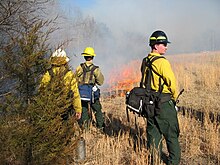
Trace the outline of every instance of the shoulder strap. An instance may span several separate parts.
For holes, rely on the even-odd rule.
[[[162,92],[163,86],[165,84],[161,85],[161,80],[162,76],[158,73],[155,70],[152,66],[152,63],[156,60],[160,58],[166,58],[163,56],[152,56],[151,58],[147,57],[144,58],[142,62],[141,70],[142,76],[140,85],[142,88],[144,84],[145,85],[146,89],[150,90],[151,88],[151,78],[153,77],[152,72],[152,71],[157,75],[160,77],[159,80],[159,91]],[[146,73],[145,82],[144,81],[144,77],[146,66],[148,69],[148,73]]]
[[[152,64],[154,61],[160,58],[164,58],[165,60],[165,57],[163,56],[158,56],[154,57],[151,57],[153,58],[149,59],[149,65],[148,63],[149,66],[148,67],[156,74],[160,77],[162,77],[160,74],[155,71],[155,69],[153,69]],[[151,59],[152,59],[152,60],[151,61]]]
[[[154,57],[152,56],[151,58],[147,57],[145,57],[142,61],[141,70],[142,76],[140,86],[143,87],[144,83],[144,76],[146,67],[149,67],[149,63],[151,65],[152,62],[156,60],[157,59],[153,59],[152,61],[150,60]],[[146,81],[146,78],[145,79]]]
[[[146,66],[147,68],[146,63],[148,62],[145,62],[149,59],[146,57],[142,60],[141,68],[141,72],[142,76],[141,78],[140,87],[143,87],[144,83],[143,85],[144,78],[145,70]]]
[[[90,84],[92,84],[92,79],[94,72],[96,68],[100,68],[97,66],[96,66],[93,64],[89,66],[88,66],[84,63],[82,63],[80,64],[83,70],[83,83],[85,83],[85,79],[87,71],[88,72],[90,72],[89,83]]]
[[[93,65],[92,69],[91,70],[89,81],[89,83],[92,83],[92,78],[94,74],[95,69],[100,67]]]

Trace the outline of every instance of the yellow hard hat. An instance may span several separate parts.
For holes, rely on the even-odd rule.
[[[96,56],[96,55],[93,48],[91,47],[87,47],[85,48],[83,53],[80,54],[83,56]]]
[[[63,49],[59,48],[60,49],[55,50],[55,53],[54,51],[50,58],[52,64],[55,65],[63,65],[69,62],[69,58],[67,57],[66,53]]]

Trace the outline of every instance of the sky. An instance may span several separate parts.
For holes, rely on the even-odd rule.
[[[76,5],[77,5],[83,9],[89,8],[90,6],[94,6],[95,4],[95,0],[75,0]],[[71,0],[67,0],[70,1],[71,3]]]
[[[167,35],[171,43],[168,47],[166,55],[212,51],[216,51],[220,50],[220,29],[219,31],[220,23],[220,0],[60,0],[60,3],[64,11],[69,11],[73,10],[73,6],[77,6],[83,15],[85,17],[89,16],[94,18],[95,22],[104,24],[110,30],[112,41],[107,45],[101,49],[99,45],[95,45],[95,50],[98,54],[96,59],[98,63],[103,63],[103,61],[108,61],[102,65],[108,65],[113,66],[124,61],[136,58],[140,60],[150,51],[148,44],[149,36],[156,30],[163,30]]]
[[[220,0],[145,0],[80,0],[62,0],[62,6],[66,9],[72,5],[75,5],[79,7],[84,15],[88,15],[94,17],[96,21],[106,24],[108,26],[115,36],[121,36],[125,32],[134,32],[142,35],[146,37],[146,42],[154,30],[160,29],[166,32],[171,41],[175,45],[171,48],[170,53],[183,53],[192,51],[219,50],[220,34],[219,30],[220,24]],[[174,51],[176,44],[179,51]],[[199,46],[195,44],[199,42]]]
[[[60,4],[62,4],[62,7],[66,9],[72,6],[76,6],[80,8],[82,10],[86,10],[90,8],[93,8],[96,4],[96,0],[59,0]]]

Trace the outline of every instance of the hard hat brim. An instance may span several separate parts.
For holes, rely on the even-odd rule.
[[[96,54],[91,54],[85,53],[81,53],[82,56],[96,56]]]
[[[50,64],[57,65],[64,65],[68,63],[69,62],[69,58],[67,57],[51,57],[50,62],[52,63]]]
[[[171,44],[171,42],[169,41],[151,41],[149,44],[149,46],[152,46],[158,44]]]

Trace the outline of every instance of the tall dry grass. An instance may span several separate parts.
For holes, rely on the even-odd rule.
[[[219,66],[220,62],[220,52],[206,52],[204,53],[195,54],[181,55],[176,55],[175,57],[169,56],[169,60],[170,60],[177,79],[178,85],[180,89],[184,88],[185,90],[183,95],[181,105],[187,106],[191,106],[197,109],[204,111],[208,111],[219,112],[219,108],[220,106],[219,101],[220,97],[219,93],[220,83],[220,70]]]
[[[209,116],[209,112],[214,112],[215,118],[220,111],[220,106],[219,102],[220,98],[220,74],[218,66],[220,63],[220,52],[205,53],[185,55],[169,56],[168,58],[171,62],[174,71],[177,78],[179,89],[183,88],[186,90],[180,98],[179,106],[183,106],[190,109],[189,111],[185,111],[185,114],[179,111],[178,115],[181,133],[180,134],[181,153],[182,155],[180,165],[216,165],[220,164],[220,130],[219,121],[211,120]],[[83,136],[86,141],[86,159],[83,161],[74,164],[101,165],[145,165],[149,163],[148,157],[149,153],[145,146],[146,146],[146,122],[143,118],[130,114],[131,123],[127,123],[127,117],[125,111],[125,99],[122,97],[116,97],[114,98],[102,98],[103,111],[105,112],[106,128],[105,135],[98,131],[95,127],[91,126],[90,131],[84,132]],[[194,112],[190,110],[196,110],[204,112],[202,121],[197,119]],[[165,164],[159,161],[155,164]],[[164,150],[166,153],[166,148],[164,145]]]

